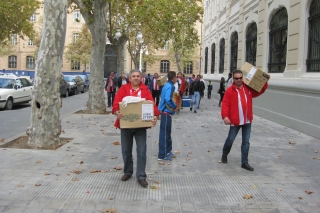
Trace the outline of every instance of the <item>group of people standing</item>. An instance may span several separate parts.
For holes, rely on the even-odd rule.
[[[146,85],[145,77],[139,70],[135,69],[130,71],[129,76],[129,81],[120,87],[118,92],[115,96],[112,113],[116,115],[115,127],[120,129],[121,135],[121,146],[124,165],[124,174],[121,178],[122,182],[130,179],[133,174],[133,158],[132,154],[133,142],[133,138],[135,138],[137,149],[137,166],[136,177],[140,185],[144,187],[148,187],[147,176],[145,171],[146,163],[146,154],[147,146],[146,142],[147,138],[146,133],[147,128],[134,128],[126,129],[120,128],[120,120],[123,116],[119,110],[119,104],[125,96],[134,96],[153,101],[154,115],[152,122],[154,127],[160,118],[159,144],[158,161],[170,161],[176,157],[172,150],[172,140],[171,136],[172,122],[172,117],[180,108],[173,102],[172,97],[176,89],[175,84],[182,80],[180,74],[176,75],[176,72],[170,71],[167,76],[168,81],[162,88],[158,87],[157,82],[158,75],[155,74],[154,78]],[[221,108],[221,115],[225,125],[229,125],[230,129],[226,140],[223,147],[221,162],[227,164],[227,157],[239,130],[242,129],[241,162],[241,168],[251,171],[255,170],[248,164],[248,156],[250,144],[249,142],[251,131],[251,125],[253,117],[252,108],[252,99],[261,95],[267,88],[268,84],[267,82],[259,93],[244,84],[242,78],[243,78],[242,71],[236,70],[231,75],[228,81],[232,78],[233,84],[229,87],[221,92],[222,96],[220,104]],[[201,76],[199,74],[189,87],[189,94],[192,95],[192,103],[190,110],[196,113],[201,99],[204,95],[204,84],[201,80]],[[208,98],[211,98],[211,94],[212,86],[209,80],[208,89]],[[157,91],[158,89],[161,97],[158,101],[153,98],[158,95]],[[225,85],[225,81],[221,79],[220,88],[221,90],[221,83]]]

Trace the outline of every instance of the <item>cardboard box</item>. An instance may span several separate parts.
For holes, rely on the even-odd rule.
[[[122,106],[122,102],[119,103],[120,113],[124,115],[122,119],[120,119],[120,128],[134,128],[149,127],[153,127],[152,122],[154,115],[154,103],[151,101],[142,101],[142,102],[126,104],[128,105],[125,107]]]
[[[161,75],[157,80],[158,87],[159,86],[164,86],[164,85],[167,81],[167,77],[165,76],[161,77]]]
[[[269,74],[266,73],[254,66],[247,62],[246,62],[241,69],[241,70],[243,73],[243,81],[245,84],[258,92],[260,92],[263,87],[270,77]]]

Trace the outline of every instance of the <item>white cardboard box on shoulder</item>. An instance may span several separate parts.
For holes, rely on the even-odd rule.
[[[143,101],[135,103],[129,103],[124,107],[121,102],[119,103],[120,113],[124,115],[122,119],[120,119],[120,128],[134,128],[153,127],[152,122],[154,115],[154,105],[153,101],[149,101],[145,100],[147,101]]]
[[[270,77],[269,74],[266,73],[254,66],[247,62],[242,66],[241,70],[243,73],[243,82],[248,86],[255,90],[255,91],[260,92],[263,87]]]

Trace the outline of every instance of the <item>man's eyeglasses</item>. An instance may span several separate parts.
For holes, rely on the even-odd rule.
[[[234,80],[242,80],[243,78],[244,77],[240,77],[238,78],[234,78]]]

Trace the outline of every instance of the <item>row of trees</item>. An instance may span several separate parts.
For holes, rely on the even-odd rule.
[[[141,0],[137,1],[131,0],[63,0],[59,1],[51,0],[44,0],[44,12],[43,25],[40,44],[37,57],[34,91],[32,101],[31,124],[27,131],[30,145],[36,148],[52,148],[60,145],[61,123],[59,111],[61,104],[59,92],[59,84],[61,76],[62,58],[65,38],[67,10],[79,9],[87,25],[82,30],[78,42],[69,46],[69,50],[66,56],[70,60],[78,60],[85,64],[90,63],[91,84],[87,104],[87,113],[99,114],[106,113],[106,108],[104,96],[103,70],[104,66],[104,53],[106,41],[106,35],[117,51],[119,70],[124,70],[124,50],[125,44],[136,65],[138,60],[137,56],[133,50],[137,47],[133,44],[138,30],[144,34],[144,42],[150,50],[163,47],[167,41],[171,42],[172,55],[174,55],[179,72],[183,63],[199,44],[199,37],[194,25],[201,20],[203,9],[200,0],[178,0],[173,2],[169,0]],[[20,36],[26,35],[32,39],[33,32],[29,32],[28,27],[19,30],[9,29],[4,37],[0,37],[2,44],[10,38],[10,34],[16,33]],[[40,6],[36,0],[17,0],[21,5],[34,3],[34,7],[29,8],[28,18],[24,18],[24,23],[29,26],[28,20],[35,10]],[[117,31],[121,31],[121,36],[116,40],[114,36]],[[0,5],[0,15],[3,8],[9,7]],[[12,19],[10,23],[15,23],[17,17]],[[21,11],[27,10],[22,6]],[[5,26],[12,26],[8,22]],[[90,58],[88,50],[90,50]]]

